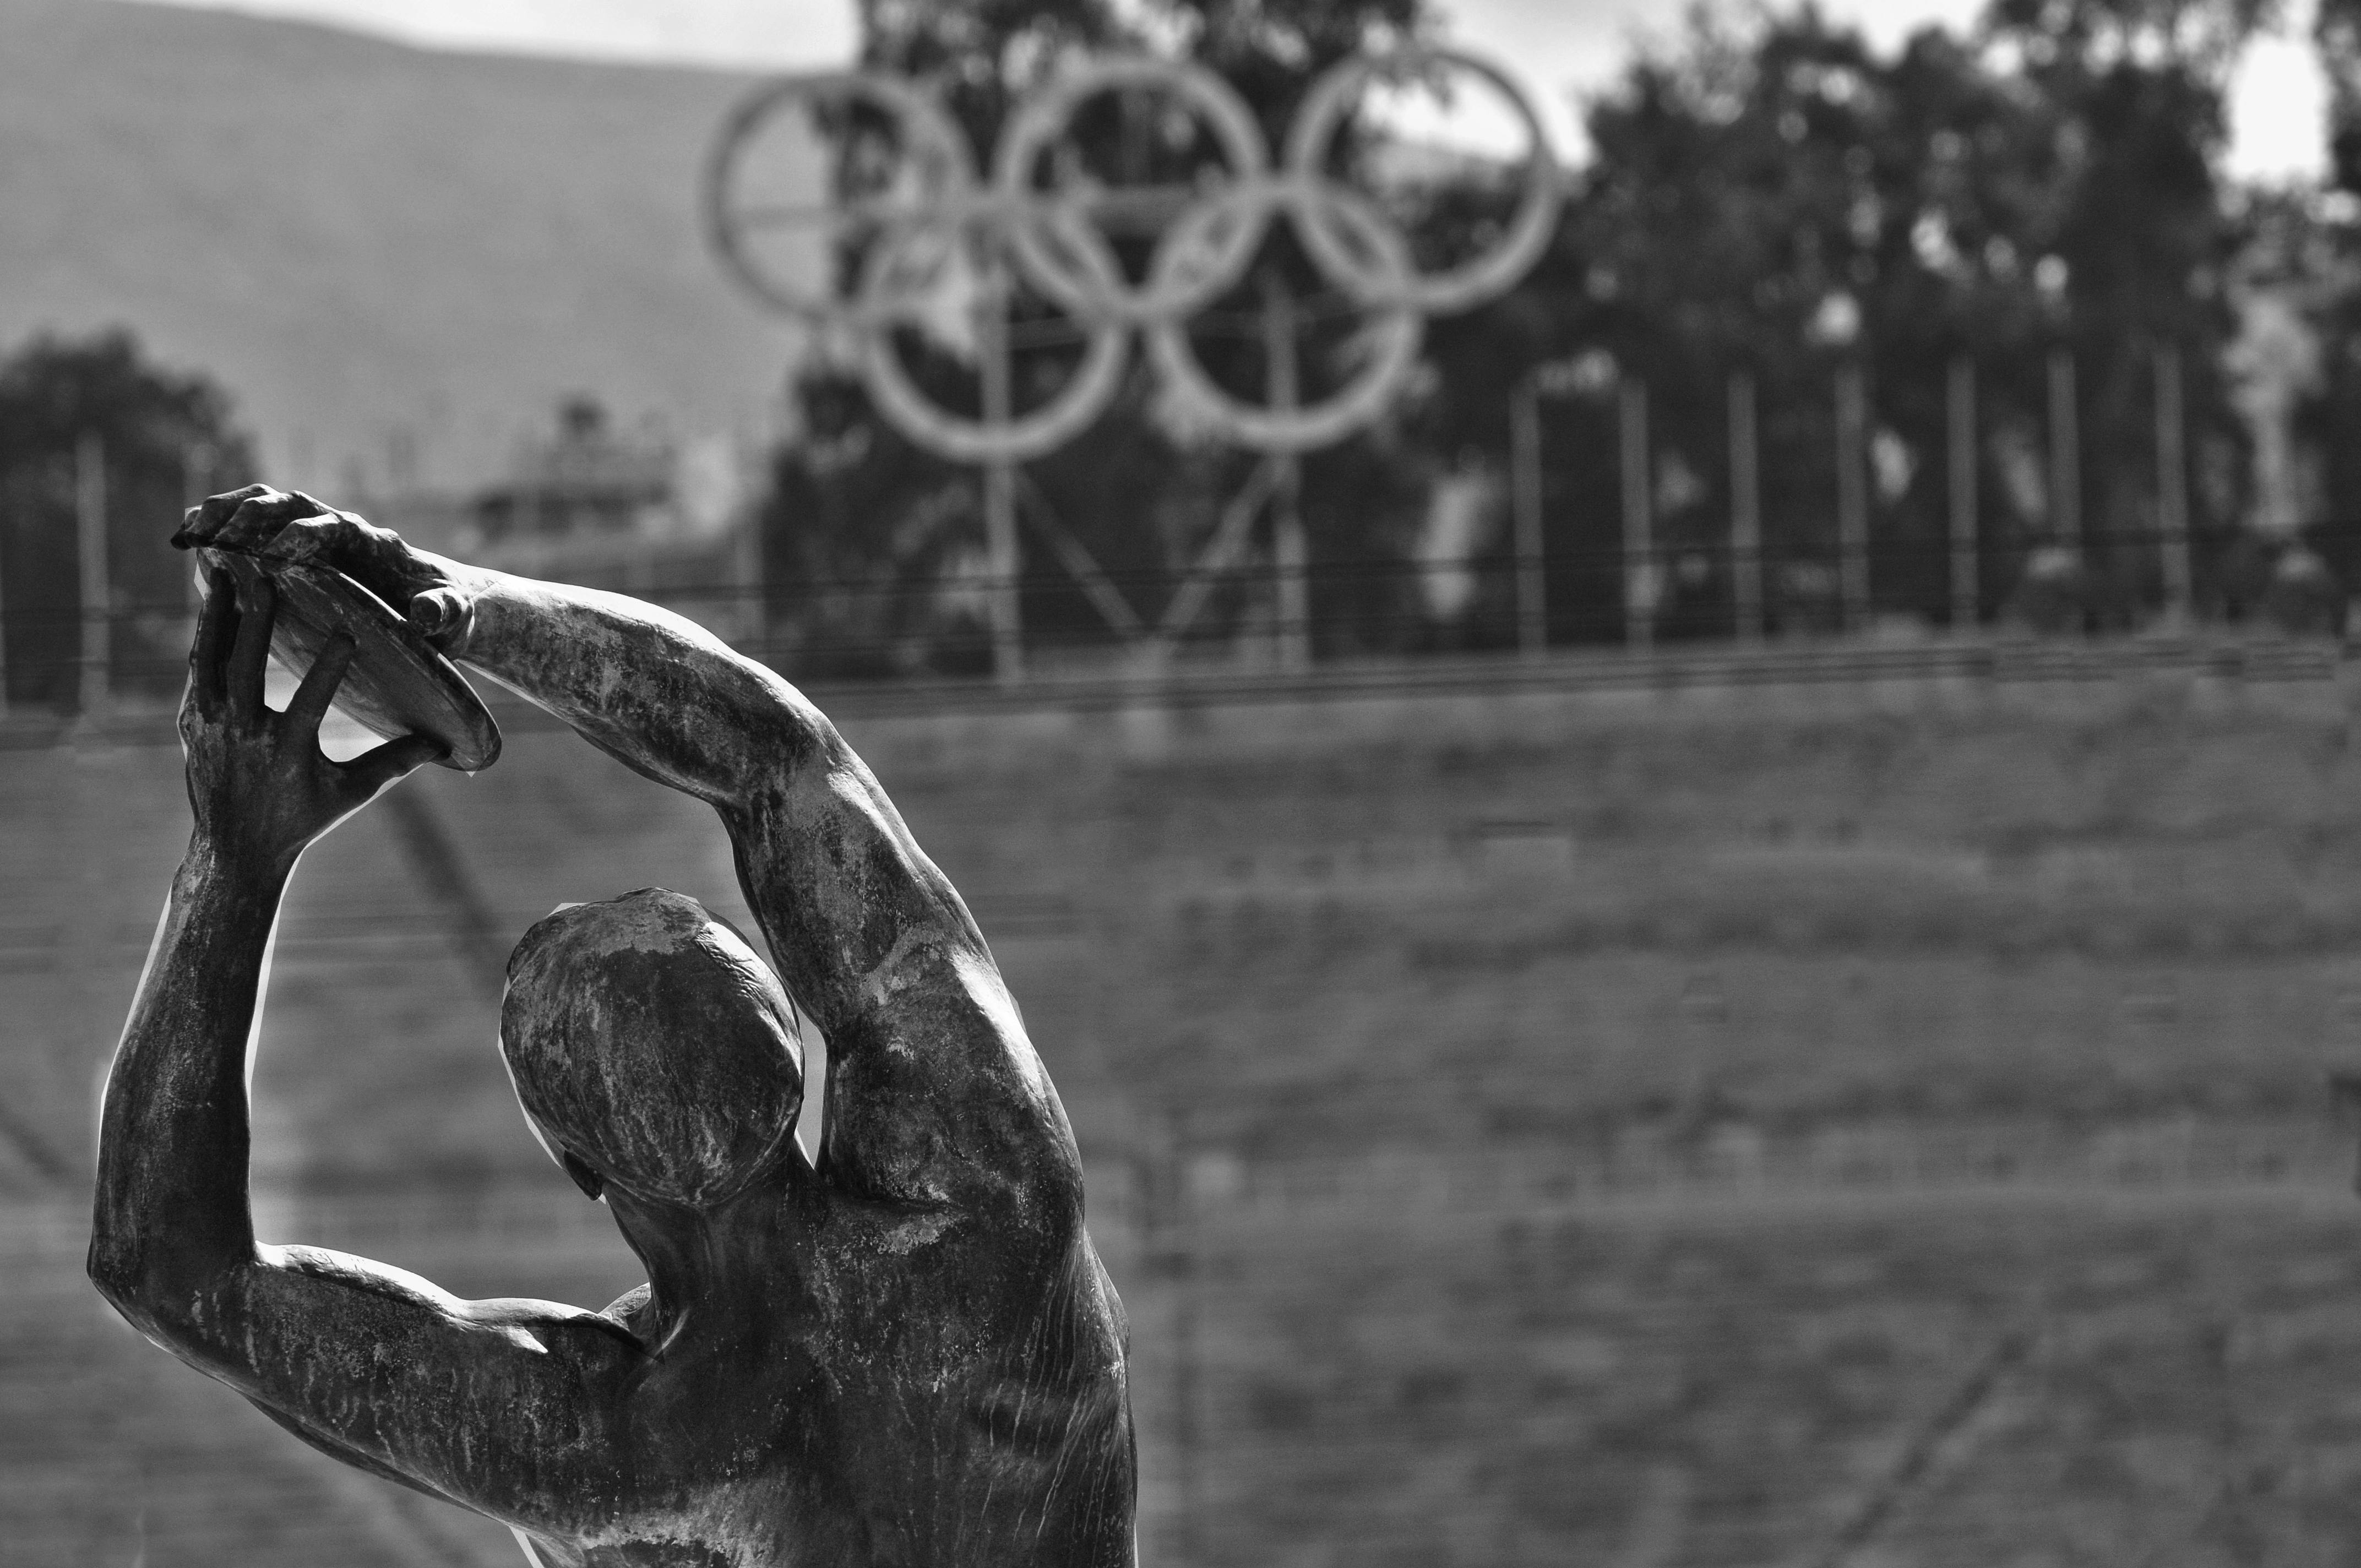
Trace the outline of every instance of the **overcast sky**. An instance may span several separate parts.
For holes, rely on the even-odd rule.
[[[841,64],[853,49],[851,0],[169,0],[172,3],[330,21],[447,46],[766,67],[816,68]],[[1580,155],[1576,101],[1612,79],[1636,38],[1672,34],[1690,0],[1436,0],[1454,38],[1507,63],[1547,104],[1553,136],[1562,152]],[[2293,0],[2283,33],[2252,46],[2234,88],[2232,169],[2242,176],[2280,179],[2316,175],[2323,164],[2324,86],[2303,34],[2311,0]],[[1861,25],[1879,45],[1888,48],[1924,22],[1965,25],[1981,8],[1981,0],[1823,0],[1824,12]]]

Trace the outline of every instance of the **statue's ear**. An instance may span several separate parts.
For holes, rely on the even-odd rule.
[[[595,1201],[600,1198],[604,1184],[603,1177],[580,1159],[569,1149],[561,1149],[560,1163],[566,1171],[586,1196]]]

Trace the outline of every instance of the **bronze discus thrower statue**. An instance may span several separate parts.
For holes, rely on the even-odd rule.
[[[144,1333],[335,1458],[506,1522],[541,1565],[1109,1568],[1132,1563],[1135,1478],[1122,1309],[1084,1232],[1080,1158],[1063,1112],[970,914],[838,731],[793,686],[684,620],[627,598],[482,571],[416,550],[357,518],[258,485],[196,508],[174,542],[259,567],[213,575],[180,719],[195,828],[106,1087],[90,1273],[103,1294]],[[715,806],[778,973],[692,901],[654,889],[561,910],[529,930],[511,960],[500,1044],[533,1131],[587,1193],[604,1197],[649,1282],[600,1312],[530,1299],[460,1300],[404,1272],[332,1251],[258,1244],[247,1204],[248,1065],[270,932],[290,875],[307,845],[447,743],[412,734],[344,764],[320,751],[316,730],[356,653],[351,638],[330,637],[282,714],[265,706],[262,679],[280,597],[273,571],[337,571],[407,615],[429,643],[522,694],[631,768]],[[804,1087],[791,992],[830,1046],[825,1133],[814,1162],[792,1136]]]

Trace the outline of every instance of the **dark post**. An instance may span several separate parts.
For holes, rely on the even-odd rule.
[[[2048,384],[2050,433],[2050,499],[2053,525],[2059,543],[2079,559],[2082,543],[2075,364],[2070,351],[2062,348],[2052,351],[2048,363]]]
[[[2191,615],[2193,602],[2193,577],[2187,499],[2181,361],[2178,347],[2165,346],[2155,355],[2158,488],[2157,511],[2161,565],[2168,616],[2180,620]]]
[[[83,718],[94,718],[105,708],[110,689],[112,609],[107,541],[107,505],[104,438],[93,431],[82,435],[76,447],[76,507],[79,574],[80,628],[79,707]]]
[[[1730,492],[1735,635],[1743,641],[1759,641],[1763,633],[1764,579],[1760,508],[1755,382],[1750,371],[1732,372],[1728,386],[1730,455]]]
[[[1838,512],[1839,585],[1845,629],[1856,632],[1866,629],[1870,613],[1869,511],[1864,459],[1867,413],[1864,378],[1859,364],[1847,362],[1836,373]]]
[[[1978,625],[1980,597],[1978,539],[1979,480],[1975,372],[1972,361],[1962,356],[1950,362],[1948,383],[1948,433],[1951,625],[1956,631],[1971,631]]]
[[[1516,595],[1520,652],[1526,658],[1540,658],[1546,651],[1546,617],[1538,404],[1540,393],[1538,372],[1529,372],[1515,384],[1510,398],[1512,500],[1516,567]]]
[[[1308,544],[1300,512],[1301,470],[1299,458],[1292,452],[1274,455],[1279,481],[1272,498],[1273,558],[1281,664],[1290,671],[1307,670],[1311,663],[1311,629],[1308,587]],[[1262,274],[1268,403],[1275,411],[1294,411],[1300,404],[1300,389],[1295,350],[1296,312],[1291,293],[1275,271]]]
[[[197,507],[210,491],[217,453],[210,442],[193,440],[184,444],[182,452],[182,506],[184,510]],[[189,604],[192,610],[201,604],[203,594],[192,571],[187,576]]]
[[[1653,503],[1646,386],[1641,381],[1626,378],[1619,388],[1619,427],[1623,530],[1622,543],[1626,641],[1633,650],[1652,646],[1657,587],[1653,541]]]
[[[988,551],[994,582],[990,602],[995,681],[1004,685],[1018,685],[1025,679],[1020,587],[1021,553],[1016,508],[1015,468],[1009,458],[994,457],[983,464],[983,505]],[[986,299],[981,316],[980,367],[983,379],[983,409],[986,423],[1004,427],[1010,420],[1013,406],[1005,317],[1007,285],[1005,275],[997,266],[987,269]]]

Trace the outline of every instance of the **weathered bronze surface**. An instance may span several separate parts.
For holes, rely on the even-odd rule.
[[[304,498],[253,487],[195,509],[174,543],[254,557],[267,571],[239,586],[218,574],[201,620],[181,723],[195,828],[106,1087],[90,1274],[140,1331],[335,1457],[505,1521],[544,1565],[1108,1565],[1133,1562],[1134,1473],[1122,1310],[1084,1232],[1080,1159],[1061,1107],[972,917],[836,729],[791,685],[677,617],[623,597],[519,579],[439,558]],[[529,931],[511,959],[501,1043],[533,1130],[585,1190],[606,1201],[649,1281],[600,1313],[526,1299],[464,1302],[402,1271],[324,1250],[257,1244],[247,1204],[248,1070],[265,959],[280,900],[302,849],[441,748],[412,736],[339,765],[319,751],[316,730],[354,650],[332,639],[282,714],[261,696],[276,597],[266,572],[293,562],[337,569],[409,615],[434,647],[515,689],[640,773],[715,806],[779,974],[691,901],[655,889],[561,910]],[[826,1124],[816,1162],[791,1136],[804,1082],[792,996],[830,1047]]]

